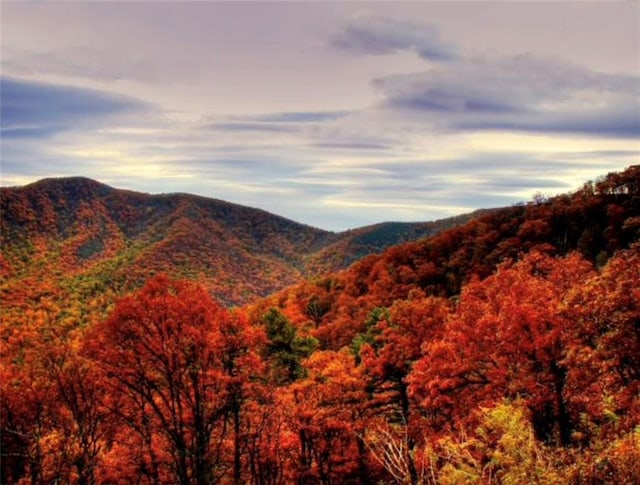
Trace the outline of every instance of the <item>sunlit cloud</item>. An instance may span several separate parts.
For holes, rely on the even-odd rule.
[[[21,36],[17,24],[10,24],[12,34],[2,38],[2,185],[20,184],[51,176],[85,175],[117,187],[148,192],[187,192],[260,208],[318,227],[340,230],[388,220],[430,220],[476,209],[521,203],[536,194],[554,195],[578,188],[583,182],[637,162],[640,149],[640,77],[636,69],[618,73],[601,70],[598,63],[581,65],[565,56],[517,50],[518,36],[508,39],[515,45],[510,54],[468,50],[476,30],[460,43],[461,30],[448,30],[438,15],[415,18],[402,10],[430,12],[430,5],[393,6],[367,4],[365,15],[346,3],[286,8],[292,18],[278,15],[281,3],[262,13],[277,24],[252,22],[255,31],[231,32],[226,24],[248,7],[210,4],[183,6],[169,43],[159,25],[170,25],[177,8],[155,10],[157,25],[144,26],[123,11],[144,11],[145,5],[128,6],[123,10],[104,4],[111,16],[100,27],[100,39],[89,28],[76,39],[56,42],[62,16],[35,16],[32,25],[25,6],[19,19],[32,27],[30,36]],[[195,12],[224,12],[229,18],[214,17],[218,30],[205,26]],[[69,14],[79,26],[91,9],[68,4]],[[125,44],[138,37],[140,46],[121,58]],[[54,4],[36,8],[57,11]]]

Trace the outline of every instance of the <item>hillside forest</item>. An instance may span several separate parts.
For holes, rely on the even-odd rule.
[[[2,483],[13,484],[375,484],[640,484],[640,165],[586,183],[576,192],[549,198],[538,195],[531,202],[427,224],[383,224],[336,235],[254,210],[188,195],[152,196],[117,190],[86,179],[49,180],[18,188],[1,189],[0,470]]]

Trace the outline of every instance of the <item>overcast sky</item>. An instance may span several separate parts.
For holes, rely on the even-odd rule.
[[[640,162],[640,7],[637,1],[340,3],[200,2],[1,2],[1,184],[20,185],[45,177],[83,175],[117,187],[150,192],[189,192],[260,208],[324,229],[340,230],[388,220],[405,221],[431,220],[485,207],[503,206],[531,199],[534,194],[554,195],[576,189],[585,181]]]

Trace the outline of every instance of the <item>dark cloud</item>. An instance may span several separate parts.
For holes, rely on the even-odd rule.
[[[348,115],[349,111],[321,111],[319,112],[288,112],[268,114],[251,118],[252,121],[263,122],[272,122],[279,123],[286,122],[303,123],[335,120]]]
[[[628,138],[635,138],[640,137],[640,104],[636,106],[630,105],[605,108],[596,107],[590,110],[576,110],[572,112],[558,113],[532,113],[528,116],[491,120],[481,120],[461,121],[455,124],[457,128],[465,130],[496,130],[547,133],[574,133],[605,137]]]
[[[569,191],[572,187],[561,181],[543,177],[531,178],[524,179],[513,177],[501,179],[499,178],[493,178],[486,180],[482,180],[479,185],[486,188],[486,189],[498,192],[503,191],[519,191],[523,189],[527,189],[531,191],[532,195],[534,190],[547,189],[553,189],[559,191]]]
[[[564,153],[560,156],[566,160],[573,160],[588,159],[599,158],[603,159],[620,158],[634,158],[639,156],[638,151],[628,150],[592,150],[594,151],[580,152]]]
[[[428,25],[422,25],[409,22],[402,22],[367,15],[354,18],[332,40],[333,45],[341,49],[367,54],[389,54],[402,51],[413,51],[426,60],[447,61],[458,58],[457,48],[441,40],[435,27]]]
[[[420,113],[425,120],[441,127],[457,130],[494,130],[573,133],[622,138],[640,136],[640,77],[598,73],[560,60],[524,55],[506,59],[461,59],[419,74],[391,76],[373,81],[374,85],[384,94],[386,107]]]
[[[277,124],[264,122],[219,122],[217,123],[209,123],[204,125],[204,129],[217,131],[240,132],[275,132],[294,133],[299,131],[297,127],[278,123]]]
[[[573,190],[583,178],[575,178],[575,173],[602,174],[609,172],[613,162],[606,159],[600,162],[581,160],[569,161],[563,158],[563,154],[546,156],[509,152],[483,153],[477,153],[464,157],[442,160],[407,160],[403,162],[392,161],[384,162],[374,165],[385,174],[377,182],[367,181],[367,190],[379,194],[389,194],[388,199],[396,200],[407,197],[425,201],[432,205],[475,208],[495,206],[527,201],[537,192],[553,195]],[[593,175],[584,175],[586,180]]]
[[[260,176],[259,179],[266,179],[278,177],[289,172],[297,171],[297,166],[271,154],[256,154],[251,157],[245,157],[223,158],[224,157],[197,158],[192,156],[179,162],[180,165],[188,168],[190,172],[200,175],[219,174],[223,173],[230,174],[255,174]],[[177,163],[173,160],[167,163],[171,166]]]
[[[6,126],[2,122],[0,132],[3,138],[8,139],[20,139],[47,138],[52,136],[61,131],[60,126],[55,126],[51,125],[47,126],[17,126],[12,127]],[[4,117],[4,111],[1,116]]]
[[[77,164],[71,164],[67,161],[68,166],[64,166],[64,162],[55,158],[38,153],[37,154],[24,149],[19,150],[3,146],[2,151],[2,169],[5,174],[20,174],[20,176],[25,176],[39,178],[44,177],[43,173],[44,165],[48,164],[50,170],[58,171],[61,173],[74,173],[77,168]]]
[[[596,164],[592,160],[601,156],[602,152],[582,152],[582,159],[570,160],[571,154],[562,153],[558,154],[527,154],[519,152],[473,153],[466,157],[443,160],[429,160],[419,165],[426,173],[446,174],[450,179],[463,178],[466,174],[484,178],[493,177],[508,177],[514,181],[523,180],[530,182],[534,179],[539,178],[549,179],[563,172],[589,170],[605,170],[609,167],[611,162],[604,158],[602,163]]]
[[[200,128],[207,130],[229,132],[254,132],[277,133],[288,133],[297,134],[302,130],[304,125],[311,125],[329,122],[342,118],[348,115],[349,111],[311,111],[309,112],[281,112],[264,114],[264,115],[232,117],[210,121],[206,119]]]
[[[148,105],[130,98],[104,92],[75,87],[31,82],[12,78],[0,78],[1,118],[2,138],[45,138],[62,131],[83,128],[112,117],[148,108]]]

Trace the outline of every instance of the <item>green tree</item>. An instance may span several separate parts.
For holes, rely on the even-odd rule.
[[[305,376],[302,360],[310,356],[318,346],[318,341],[310,336],[299,336],[298,331],[282,313],[277,308],[271,308],[262,318],[267,337],[266,354],[267,360],[271,362],[274,372],[274,379],[279,384],[289,383]]]

